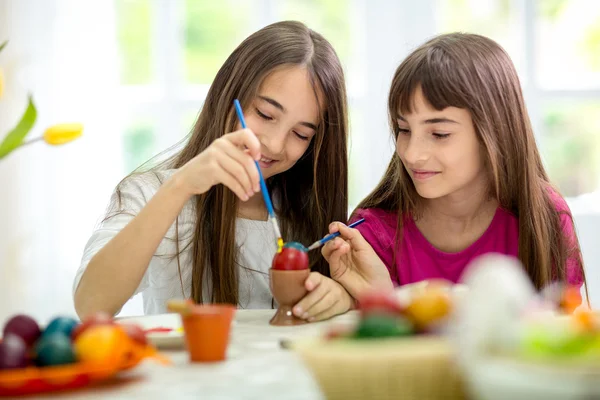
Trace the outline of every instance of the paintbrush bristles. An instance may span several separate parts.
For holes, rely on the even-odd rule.
[[[270,219],[274,228],[275,233],[277,238],[282,238],[282,237],[279,226],[277,220],[275,216],[271,216]]]
[[[317,241],[315,242],[308,247],[308,251],[310,251],[316,249],[320,247],[321,243],[320,241]]]

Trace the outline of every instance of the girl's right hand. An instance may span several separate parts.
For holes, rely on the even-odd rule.
[[[246,201],[256,193],[260,191],[259,174],[255,161],[259,160],[261,156],[260,150],[261,146],[257,136],[249,129],[241,129],[218,138],[207,148],[179,169],[174,176],[181,182],[188,195],[196,195],[204,193],[216,184],[223,184],[234,192],[242,201]]]
[[[329,264],[331,277],[343,285],[350,294],[357,300],[364,291],[374,288],[386,288],[393,289],[393,285],[387,268],[369,244],[357,229],[351,228],[340,222],[333,222],[329,228],[330,233],[340,232],[340,236],[323,245],[322,254]]]

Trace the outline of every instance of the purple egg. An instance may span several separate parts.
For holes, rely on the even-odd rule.
[[[12,334],[4,335],[2,342],[0,342],[0,370],[7,369],[23,368],[28,366],[27,346],[24,340],[19,336]]]
[[[26,315],[15,315],[5,324],[3,334],[5,336],[12,334],[19,336],[24,340],[27,346],[32,346],[41,335],[40,327],[34,319]]]

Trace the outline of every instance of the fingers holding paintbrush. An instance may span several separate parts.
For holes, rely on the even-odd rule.
[[[335,232],[326,236],[321,239],[316,241],[308,247],[308,251],[313,250],[319,248],[326,243],[336,237],[340,236],[340,232]],[[353,228],[359,225],[365,221],[365,219],[361,218],[348,226],[349,228]]]

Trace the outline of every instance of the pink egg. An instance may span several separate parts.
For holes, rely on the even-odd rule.
[[[12,334],[4,335],[2,342],[0,342],[0,370],[7,369],[23,368],[28,365],[27,346],[24,340],[19,336]]]

